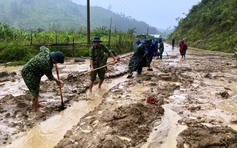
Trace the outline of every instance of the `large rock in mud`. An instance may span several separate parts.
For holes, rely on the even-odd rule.
[[[179,135],[177,139],[177,147],[179,148],[183,148],[186,146],[185,145],[191,148],[236,148],[237,146],[237,132],[232,129],[228,127],[210,127],[202,125],[198,127],[190,127],[179,134]]]

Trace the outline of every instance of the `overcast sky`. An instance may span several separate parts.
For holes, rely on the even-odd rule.
[[[93,6],[98,6],[102,7],[106,9],[110,8],[110,10],[116,13],[123,14],[126,16],[130,16],[135,19],[139,21],[143,21],[150,25],[159,29],[165,29],[170,27],[172,28],[178,24],[177,20],[175,19],[179,17],[184,18],[185,16],[189,11],[192,7],[192,6],[197,4],[202,0],[145,0],[141,1],[137,0],[90,0],[90,5]],[[86,5],[87,1],[88,0],[72,0],[72,1],[81,5]]]

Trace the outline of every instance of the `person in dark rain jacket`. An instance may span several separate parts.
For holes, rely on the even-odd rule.
[[[162,58],[162,57],[164,50],[164,44],[162,38],[159,38],[158,43],[158,47],[160,58],[161,60]]]
[[[149,40],[144,40],[144,42],[137,47],[129,62],[128,69],[129,67],[129,72],[130,72],[128,76],[127,77],[127,78],[131,78],[133,74],[134,71],[137,71],[138,74],[141,74],[142,73],[142,69],[143,67],[147,67],[149,64],[147,56],[147,53],[145,48],[149,45]]]
[[[175,41],[174,37],[172,40],[172,49],[174,49]]]
[[[153,59],[153,56],[155,56],[155,54],[157,51],[157,42],[158,44],[157,40],[149,40],[149,44],[146,48],[147,53],[148,57],[148,64],[149,62],[148,69],[146,70],[150,71],[154,71],[153,70],[151,67],[151,63]]]

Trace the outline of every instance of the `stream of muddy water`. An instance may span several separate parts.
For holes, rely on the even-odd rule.
[[[103,100],[103,94],[105,94],[107,90],[108,90],[119,83],[120,83],[127,79],[125,77],[121,77],[119,78],[113,79],[113,81],[109,83],[104,83],[102,88],[97,90],[97,86],[95,86],[93,94],[92,94],[88,92],[86,93],[88,100],[85,100],[73,103],[71,107],[69,107],[58,114],[43,122],[39,123],[20,138],[15,141],[10,145],[6,146],[6,148],[14,148],[18,147],[31,148],[53,148],[63,137],[67,130],[71,129],[73,125],[75,125],[79,122],[80,118],[84,116],[86,114],[91,111],[100,104]]]
[[[119,78],[113,79],[113,81],[109,83],[104,83],[102,88],[98,90],[97,86],[94,86],[94,90],[93,93],[88,92],[86,93],[88,100],[83,100],[78,102],[74,102],[72,106],[60,112],[59,114],[55,115],[47,120],[37,124],[37,125],[28,131],[20,138],[16,140],[10,145],[6,146],[6,148],[14,148],[18,147],[31,148],[52,148],[62,139],[64,134],[70,129],[79,122],[80,118],[84,116],[86,114],[91,111],[103,101],[103,94],[105,94],[107,90],[108,90],[119,83],[120,83],[127,79],[125,77],[121,77]]]
[[[164,108],[165,112],[164,117],[163,115],[161,123],[155,123],[155,125],[158,124],[158,125],[154,127],[152,132],[147,140],[146,144],[143,145],[142,148],[154,148],[159,144],[161,144],[160,148],[175,148],[176,146],[176,138],[180,132],[184,130],[187,127],[177,124],[179,119],[181,119],[181,118],[176,112],[172,111],[172,106],[175,104],[167,104],[162,106]],[[159,141],[162,139],[164,141]]]

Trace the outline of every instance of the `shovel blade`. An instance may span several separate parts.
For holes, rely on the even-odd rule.
[[[67,108],[65,107],[63,102],[61,102],[60,110],[63,110]]]

